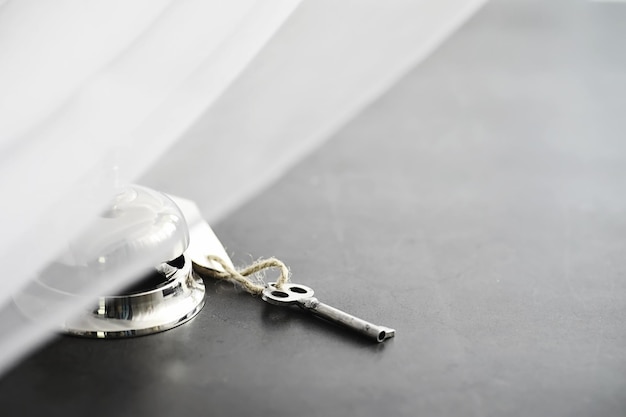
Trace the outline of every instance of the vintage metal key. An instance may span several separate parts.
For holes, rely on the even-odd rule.
[[[303,285],[287,282],[282,289],[278,289],[274,283],[270,283],[262,293],[262,299],[267,302],[278,306],[293,305],[295,304],[304,309],[322,318],[349,328],[358,332],[379,342],[386,340],[395,336],[395,330],[387,327],[375,325],[330,306],[320,302],[314,295],[314,291],[308,287]]]

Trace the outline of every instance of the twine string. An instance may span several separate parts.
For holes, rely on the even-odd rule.
[[[219,279],[230,280],[235,282],[242,286],[246,291],[254,295],[258,295],[262,293],[266,287],[253,281],[248,277],[265,269],[275,268],[279,270],[280,274],[276,282],[276,288],[281,289],[285,283],[289,281],[289,270],[283,262],[275,258],[270,258],[258,261],[247,267],[238,271],[234,269],[221,258],[214,255],[207,255],[206,259],[217,263],[223,268],[225,272],[217,271],[211,271],[211,276]]]

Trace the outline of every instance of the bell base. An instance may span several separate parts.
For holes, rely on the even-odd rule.
[[[113,323],[109,322],[107,326],[108,330],[99,330],[80,328],[74,328],[66,327],[62,330],[67,336],[104,339],[123,338],[138,337],[166,331],[183,324],[190,320],[198,314],[204,306],[204,298],[202,302],[186,315],[174,321],[166,323],[156,323],[150,327],[143,327],[137,328],[136,323],[132,324],[124,323],[119,323],[119,328],[115,330],[111,329]]]
[[[120,338],[142,336],[164,331],[185,323],[199,313],[205,303],[205,290],[203,280],[192,271],[191,261],[185,257],[185,263],[181,269],[177,270],[173,277],[162,285],[143,292],[125,295],[99,297],[98,306],[66,322],[62,329],[67,335],[92,338]]]

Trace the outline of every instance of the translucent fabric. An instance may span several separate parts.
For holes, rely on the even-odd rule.
[[[52,2],[32,1],[0,3],[0,192],[3,197],[0,248],[4,273],[0,279],[5,289],[0,294],[0,373],[98,294],[109,293],[131,282],[142,270],[163,261],[164,253],[143,254],[92,286],[77,283],[76,292],[84,296],[72,303],[57,303],[39,320],[26,319],[13,309],[13,299],[55,259],[65,253],[69,242],[88,229],[97,215],[124,185],[134,181],[193,126],[202,123],[207,136],[198,150],[212,158],[212,164],[185,163],[186,157],[171,149],[165,169],[178,169],[216,181],[210,184],[216,203],[201,210],[213,222],[274,180],[428,54],[481,5],[483,0],[357,1],[234,0],[223,2],[200,0],[169,1],[151,0],[92,2],[65,0]],[[169,183],[161,177],[161,189],[192,199],[196,190],[188,184]],[[238,170],[227,169],[236,157]]]

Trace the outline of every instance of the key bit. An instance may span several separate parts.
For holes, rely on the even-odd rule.
[[[278,289],[274,283],[269,283],[262,295],[262,299],[268,303],[280,306],[296,305],[316,315],[329,321],[357,331],[361,334],[380,342],[395,336],[395,330],[384,326],[378,326],[335,308],[320,302],[314,295],[314,291],[309,287],[300,284],[290,283],[285,284],[282,289]]]

